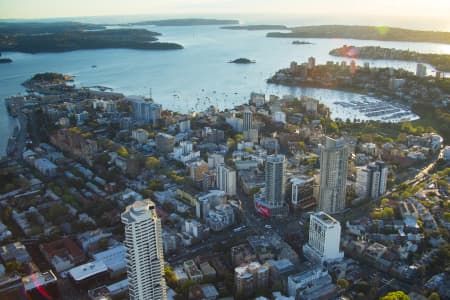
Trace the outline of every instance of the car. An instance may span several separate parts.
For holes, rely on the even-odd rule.
[[[264,226],[266,227],[264,228],[268,229],[272,229],[272,226],[268,224]]]

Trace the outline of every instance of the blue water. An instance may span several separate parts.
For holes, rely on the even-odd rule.
[[[251,91],[280,95],[291,94],[313,96],[332,108],[332,117],[368,119],[363,116],[336,106],[332,102],[339,101],[359,100],[361,96],[356,94],[319,89],[296,89],[268,85],[264,82],[279,69],[286,67],[294,60],[301,63],[311,56],[316,57],[316,63],[321,64],[329,60],[338,61],[344,60],[328,55],[329,50],[346,44],[359,46],[370,45],[435,53],[450,53],[450,45],[427,43],[389,42],[333,39],[308,39],[314,45],[291,45],[292,39],[265,38],[265,31],[239,31],[223,30],[216,26],[168,27],[139,26],[163,33],[160,40],[182,44],[186,49],[170,51],[150,51],[115,49],[77,51],[61,53],[27,54],[12,52],[2,54],[13,59],[14,63],[0,65],[0,99],[24,91],[20,84],[37,72],[59,72],[75,75],[77,86],[103,85],[128,95],[149,95],[150,90],[155,101],[162,104],[163,108],[184,112],[201,110],[212,104],[222,109],[229,108],[247,101]],[[4,104],[0,106],[0,150],[4,150],[9,135],[15,124],[15,120],[8,118]],[[417,68],[415,62],[381,61],[370,61],[371,66],[383,66],[400,67],[413,71]],[[226,63],[240,57],[245,57],[256,60],[256,64],[242,65]],[[433,75],[433,69],[429,65],[428,72]],[[360,65],[366,60],[359,60]]]

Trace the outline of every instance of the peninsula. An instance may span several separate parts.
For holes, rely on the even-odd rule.
[[[167,26],[192,26],[215,25],[220,25],[239,24],[238,20],[216,19],[212,19],[190,18],[186,18],[184,19],[178,19],[156,20],[143,21],[139,22],[129,24],[131,25],[146,25]]]
[[[0,51],[15,51],[29,53],[54,52],[62,52],[80,50],[95,49],[119,48],[145,50],[168,50],[181,49],[184,47],[175,43],[167,43],[157,42],[157,37],[161,34],[143,29],[105,29],[107,30],[85,31],[76,31],[58,32],[47,34],[0,34]]]
[[[450,44],[450,32],[424,31],[382,26],[360,26],[338,25],[322,25],[318,26],[310,26],[292,27],[290,32],[271,32],[267,34],[267,37],[289,38],[333,38],[352,39],[369,40],[392,41],[428,42],[447,44]]]
[[[450,54],[443,54],[421,53],[413,51],[396,49],[385,48],[377,46],[368,46],[358,47],[345,45],[339,48],[331,50],[328,54],[335,56],[353,58],[371,59],[396,60],[410,61],[430,64],[434,66],[437,70],[445,72],[450,72]]]
[[[415,113],[423,118],[422,122],[439,130],[446,138],[450,140],[450,130],[448,126],[449,116],[445,100],[450,92],[450,79],[443,78],[436,76],[435,78],[429,77],[425,80],[404,69],[380,68],[372,68],[366,63],[363,67],[359,66],[353,60],[349,65],[345,61],[338,63],[330,61],[322,65],[315,65],[315,60],[312,56],[307,63],[299,64],[292,62],[289,68],[281,69],[273,76],[267,80],[267,83],[298,87],[312,87],[348,91],[391,100],[410,106]],[[369,116],[381,116],[387,121],[405,116],[402,112],[392,111],[390,116],[383,116],[385,107],[380,109],[383,111],[368,111]]]
[[[256,63],[256,61],[255,60],[251,60],[247,58],[240,58],[230,61],[229,62],[229,63],[242,64],[247,64]]]
[[[246,30],[250,31],[265,30],[289,30],[289,28],[287,26],[283,25],[244,25],[240,26],[225,26],[221,27],[221,29],[236,30]]]

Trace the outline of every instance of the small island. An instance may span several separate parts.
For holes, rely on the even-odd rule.
[[[0,56],[0,64],[12,63],[12,59],[8,58],[1,58]]]
[[[313,44],[313,43],[306,41],[302,41],[296,40],[292,42],[292,44],[297,45],[304,45]]]
[[[251,60],[247,58],[240,58],[233,60],[229,61],[229,63],[242,64],[249,64],[256,63],[256,61],[255,60]]]
[[[415,30],[399,28],[383,26],[360,26],[338,25],[322,25],[318,26],[305,26],[289,28],[291,32],[271,32],[267,33],[266,37],[289,38],[331,38],[369,40],[392,41],[428,42],[446,44],[450,44],[450,32],[427,31],[419,30]]]
[[[380,59],[387,60],[395,60],[410,61],[429,64],[434,66],[437,70],[445,72],[450,72],[450,54],[443,54],[421,53],[413,51],[396,49],[385,48],[377,46],[368,46],[358,47],[345,45],[339,48],[331,50],[328,54],[335,56],[353,58],[372,59],[376,60]]]
[[[221,29],[236,30],[246,30],[250,31],[265,30],[286,30],[290,29],[286,26],[284,25],[244,25],[240,26],[225,26],[221,27]]]

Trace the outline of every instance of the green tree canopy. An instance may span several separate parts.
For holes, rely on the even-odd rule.
[[[153,157],[148,157],[145,162],[145,167],[150,170],[153,169],[159,169],[161,167],[161,163],[159,159],[155,157],[151,156]]]
[[[380,300],[410,300],[409,296],[402,291],[394,291],[396,292],[391,292],[386,295],[385,296],[380,298]]]

